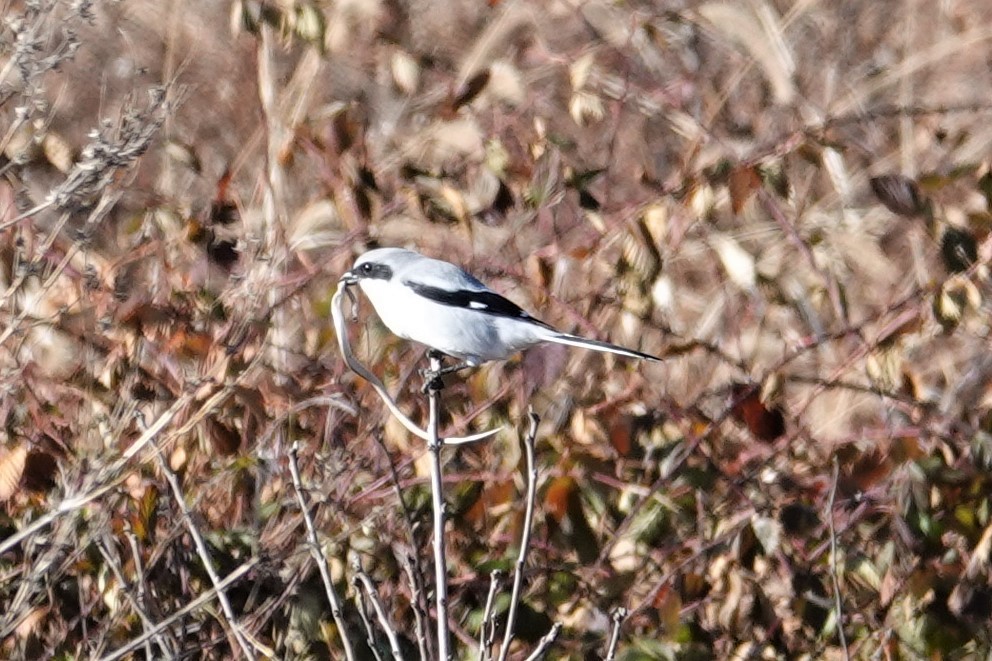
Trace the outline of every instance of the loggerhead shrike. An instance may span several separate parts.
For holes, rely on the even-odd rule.
[[[451,263],[426,257],[414,251],[396,248],[382,248],[369,251],[359,257],[352,268],[340,278],[348,285],[358,284],[368,297],[384,324],[399,337],[418,342],[465,362],[447,372],[493,360],[503,360],[520,351],[544,342],[549,342],[591,349],[634,358],[659,361],[659,357],[608,343],[559,332],[549,325],[533,317],[514,303],[489,289],[477,279]]]

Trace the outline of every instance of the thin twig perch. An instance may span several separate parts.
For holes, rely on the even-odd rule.
[[[444,501],[441,459],[441,450],[444,442],[439,436],[439,389],[430,386],[428,393],[429,404],[428,449],[431,457],[430,472],[433,512],[433,545],[435,565],[435,584],[438,655],[441,661],[445,661],[450,658],[449,639],[449,629],[447,611],[447,568],[445,550],[445,537],[446,505]],[[430,370],[435,373],[441,369],[441,359],[433,353],[430,358]]]
[[[530,422],[530,427],[524,442],[527,466],[527,494],[524,525],[522,533],[520,547],[514,573],[514,579],[504,637],[499,656],[499,661],[506,661],[513,638],[516,619],[518,611],[523,578],[524,568],[529,547],[529,543],[536,498],[537,471],[535,464],[535,445],[538,426],[540,419],[531,408],[528,414]]]

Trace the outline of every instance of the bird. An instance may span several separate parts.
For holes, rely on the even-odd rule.
[[[412,250],[392,247],[371,249],[359,256],[351,267],[339,280],[348,286],[357,284],[367,297],[385,326],[398,337],[416,342],[461,361],[457,366],[445,368],[444,373],[477,366],[489,361],[503,361],[528,348],[544,343],[553,343],[615,354],[629,358],[660,361],[657,356],[609,343],[562,332],[533,316],[511,301],[490,289],[479,280],[454,264],[425,256]]]

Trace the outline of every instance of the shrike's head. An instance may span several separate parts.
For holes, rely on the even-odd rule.
[[[362,284],[363,281],[376,280],[390,282],[404,266],[423,257],[417,253],[408,250],[397,248],[380,248],[366,252],[357,259],[352,268],[341,276],[341,280],[349,284]]]

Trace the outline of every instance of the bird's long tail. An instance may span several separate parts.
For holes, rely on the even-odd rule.
[[[632,358],[643,359],[654,361],[661,361],[659,357],[653,355],[601,341],[584,338],[564,333],[556,332],[547,336],[545,340],[561,344],[590,349],[598,351],[612,353]]]

